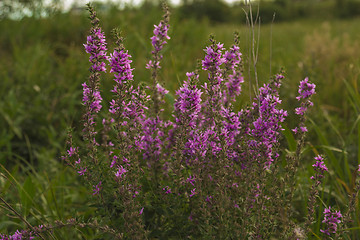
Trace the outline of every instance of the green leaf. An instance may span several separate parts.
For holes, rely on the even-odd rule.
[[[338,149],[334,147],[331,147],[325,136],[322,131],[316,123],[310,118],[309,119],[309,120],[312,124],[319,138],[321,145],[322,143],[322,148],[326,153],[327,158],[328,156],[329,162],[335,167],[333,168],[337,170],[336,172],[341,179],[344,179],[344,174],[340,165],[339,159],[336,157],[333,151]]]
[[[18,228],[23,228],[23,226],[22,225],[18,223],[13,221],[9,221],[5,220],[6,221],[1,221],[0,224],[0,229],[6,229],[10,227],[8,226],[14,226]]]
[[[175,102],[174,97],[171,93],[167,93],[166,95],[165,93],[165,97],[168,103],[172,105],[174,105],[174,100]]]
[[[357,90],[355,92],[356,86],[352,86],[345,80],[344,79],[344,83],[347,89],[347,91],[349,94],[349,99],[356,113],[357,112],[358,112],[360,108],[360,95]]]
[[[29,214],[29,211],[32,205],[34,197],[35,197],[36,190],[35,186],[32,181],[32,177],[28,176],[25,181],[21,190],[20,188],[20,197],[21,203],[23,207],[25,216]]]
[[[288,127],[284,125],[284,129],[283,133],[285,137],[288,144],[288,145],[290,152],[294,152],[296,151],[297,143],[291,131]]]

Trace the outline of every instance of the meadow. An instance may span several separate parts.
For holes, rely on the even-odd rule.
[[[89,220],[99,215],[100,204],[94,204],[92,190],[62,157],[66,153],[69,128],[73,128],[72,135],[74,141],[80,141],[82,134],[82,84],[89,76],[89,59],[83,47],[90,28],[88,12],[56,14],[50,18],[24,18],[18,21],[6,19],[0,20],[0,77],[1,81],[0,96],[0,190],[0,233],[10,234],[19,229],[26,229],[28,223],[34,226],[50,223],[57,227],[47,238],[52,239],[102,239],[111,237],[111,231],[104,235],[101,228]],[[355,190],[357,171],[360,160],[360,92],[359,88],[360,66],[360,34],[357,30],[360,22],[359,18],[336,20],[307,19],[285,22],[277,22],[257,25],[252,29],[245,22],[223,23],[214,23],[209,20],[181,19],[175,10],[171,17],[168,43],[163,50],[163,59],[158,77],[161,85],[170,91],[165,95],[164,116],[170,120],[176,98],[175,92],[188,77],[184,73],[196,70],[199,60],[204,59],[204,50],[209,44],[209,35],[213,34],[228,49],[234,41],[233,31],[238,31],[240,39],[239,47],[242,53],[244,82],[241,94],[234,105],[237,110],[248,105],[254,96],[255,75],[252,39],[256,39],[255,51],[258,47],[256,71],[260,86],[283,69],[285,78],[279,93],[283,102],[281,107],[289,112],[290,126],[284,125],[284,137],[278,141],[287,146],[280,154],[280,164],[285,169],[286,155],[296,151],[297,143],[290,129],[296,124],[296,116],[292,113],[297,103],[296,99],[298,82],[306,77],[316,84],[316,93],[313,97],[314,106],[308,111],[306,124],[308,131],[300,157],[300,164],[294,178],[294,195],[291,203],[294,221],[300,225],[304,223],[308,210],[309,189],[312,183],[314,156],[323,154],[329,171],[319,189],[319,195],[322,200],[314,215],[315,222],[311,227],[310,239],[322,239],[324,206],[336,205],[340,211],[346,212],[350,196]],[[109,49],[115,44],[111,37],[111,29],[118,27],[125,38],[124,45],[131,55],[135,84],[151,84],[151,72],[144,68],[151,57],[152,46],[150,41],[154,24],[158,24],[163,13],[160,8],[149,8],[146,13],[133,10],[121,11],[114,9],[106,13],[98,12],[102,27],[106,35]],[[345,239],[360,239],[359,201],[356,201],[355,210],[350,213],[354,219]],[[104,73],[101,82],[101,93],[105,103],[112,98],[113,78],[112,73]],[[156,231],[156,224],[146,223],[149,229],[155,229],[150,236],[154,239],[178,239],[172,235],[165,236]],[[73,218],[89,224],[84,228],[66,221]],[[206,75],[202,72],[199,79],[205,79]]]

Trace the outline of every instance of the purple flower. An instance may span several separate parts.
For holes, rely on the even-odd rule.
[[[169,26],[168,21],[168,16],[169,15],[165,14],[165,19],[161,21],[160,21],[159,25],[154,25],[154,36],[151,37],[151,42],[154,49],[152,52],[154,59],[149,61],[146,66],[147,69],[157,69],[161,68],[160,63],[161,58],[162,60],[162,55],[160,55],[160,51],[162,50],[167,41],[165,41],[171,38],[168,35]]]
[[[139,119],[143,119],[144,110],[148,109],[144,104],[151,97],[145,94],[144,94],[140,87],[134,88],[131,83],[134,77],[132,72],[133,70],[130,65],[132,63],[131,56],[121,43],[122,39],[118,35],[118,46],[110,56],[110,64],[111,68],[110,72],[114,72],[114,80],[115,82],[113,90],[110,91],[115,94],[115,98],[110,101],[110,105],[109,112],[121,118],[119,125],[126,126],[128,123],[128,119],[137,123]]]
[[[0,240],[21,240],[25,239],[30,240],[36,239],[32,236],[33,234],[34,233],[29,231],[23,230],[21,232],[18,230],[12,235],[8,235],[0,234]]]
[[[143,213],[144,207],[142,207],[139,212],[139,215],[142,215]]]
[[[205,200],[207,202],[210,204],[211,204],[211,200],[214,198],[211,196],[207,196]]]
[[[191,197],[197,194],[196,192],[196,188],[192,189],[190,194],[189,197]]]
[[[303,134],[307,132],[308,131],[305,125],[305,117],[304,117],[308,109],[308,108],[313,106],[313,101],[312,103],[310,99],[312,95],[316,93],[315,90],[315,84],[309,82],[308,78],[305,78],[305,79],[301,81],[299,87],[298,91],[299,95],[296,98],[298,101],[303,100],[300,105],[300,107],[295,108],[295,114],[300,116],[301,121],[299,125],[299,127],[300,128],[296,127],[295,128],[291,130],[296,134]]]
[[[202,69],[207,71],[214,72],[215,72],[220,69],[220,66],[226,61],[224,57],[223,56],[222,51],[224,50],[223,45],[224,44],[218,43],[207,47],[203,50],[206,52],[204,60],[202,60]]]
[[[22,235],[19,231],[18,229],[11,237],[10,235],[10,239],[13,240],[22,240]]]
[[[102,106],[101,105],[102,99],[99,88],[100,82],[100,72],[105,72],[106,70],[105,66],[106,66],[105,62],[108,58],[106,51],[107,51],[105,38],[104,34],[99,26],[99,21],[96,16],[96,13],[93,8],[89,5],[88,8],[90,13],[90,17],[92,25],[90,32],[90,34],[87,38],[87,43],[84,45],[86,52],[90,54],[89,60],[92,64],[90,68],[91,76],[90,74],[88,82],[82,84],[83,88],[83,103],[85,107],[83,136],[85,140],[89,142],[89,146],[91,146],[91,151],[95,151],[95,148],[98,146],[95,140],[95,136],[97,133],[95,130],[96,121],[95,120],[97,113],[101,110]]]
[[[102,98],[99,91],[94,89],[91,89],[85,82],[82,84],[83,88],[83,101],[84,105],[89,105],[92,112],[98,113],[101,109],[102,108],[101,104]]]
[[[307,77],[302,81],[300,83],[298,92],[300,96],[296,97],[297,100],[304,99],[306,99],[310,97],[314,94],[316,93],[315,90],[316,85],[312,83],[310,83],[308,78]]]
[[[80,176],[84,175],[87,170],[87,168],[83,168],[81,167],[79,171],[77,171]]]
[[[70,157],[76,153],[78,149],[78,148],[69,147],[71,148],[68,150],[67,150],[69,157]]]
[[[224,56],[225,60],[225,69],[230,72],[230,73],[227,80],[225,84],[227,88],[227,93],[228,95],[225,100],[227,102],[231,101],[235,101],[235,97],[239,95],[241,92],[241,85],[244,81],[241,70],[239,67],[241,60],[241,55],[239,46],[235,45],[233,45],[230,49],[230,50],[225,52]]]
[[[124,167],[120,165],[118,168],[117,172],[115,174],[116,178],[121,179],[123,176],[127,171]]]
[[[115,154],[113,157],[113,160],[111,161],[110,168],[113,168],[117,162],[118,158]]]
[[[86,52],[90,54],[90,56],[89,60],[92,64],[91,69],[94,72],[99,72],[103,71],[104,72],[106,71],[105,64],[103,61],[108,59],[106,52],[107,51],[105,37],[104,33],[102,32],[100,27],[96,27],[91,29],[91,33],[92,34],[87,37],[87,43],[83,44],[85,48]]]
[[[186,180],[186,182],[190,183],[192,186],[195,186],[194,183],[196,179],[195,176],[191,176],[191,174]]]
[[[242,52],[241,54],[239,46],[235,45],[233,45],[230,49],[230,51],[226,51],[224,55],[225,60],[225,64],[230,66],[227,68],[231,69],[234,69],[240,64],[241,60]]]
[[[322,174],[326,171],[327,173],[328,169],[325,164],[323,160],[325,159],[320,155],[319,155],[315,157],[316,163],[311,166],[313,166],[315,171]]]
[[[101,104],[102,98],[99,91],[93,91],[93,101],[92,101],[90,106],[96,113],[99,112],[102,107]]]
[[[323,177],[324,172],[328,172],[328,169],[325,164],[323,160],[325,159],[320,155],[319,155],[314,158],[316,160],[315,164],[312,165],[314,169],[315,173],[315,176],[312,176],[311,179],[316,181],[316,183],[318,186],[321,182],[321,180],[324,176]]]
[[[342,215],[340,211],[333,211],[331,210],[331,206],[328,207],[330,208],[325,208],[324,213],[324,220],[321,222],[325,224],[326,228],[325,230],[320,229],[321,232],[329,236],[332,234],[335,234],[337,231],[337,224],[341,223],[341,221]]]
[[[276,84],[272,85],[268,84],[264,84],[264,86],[259,89],[260,93],[253,103],[252,109],[256,115],[254,116],[254,120],[249,127],[249,133],[251,138],[247,140],[250,149],[249,153],[252,159],[265,159],[263,163],[265,168],[269,168],[273,161],[278,157],[278,153],[274,153],[274,149],[278,144],[278,140],[280,136],[280,133],[283,129],[280,123],[284,122],[288,112],[282,109],[278,109],[278,105],[281,104],[281,100],[279,99],[277,89],[280,84],[279,82],[275,82]]]
[[[296,127],[293,129],[290,130],[292,131],[296,134],[297,134],[299,130],[298,131],[298,127]]]
[[[305,107],[300,107],[295,109],[295,114],[300,115],[304,115],[304,114],[307,110],[307,108]]]
[[[131,55],[129,55],[127,50],[123,49],[115,49],[113,53],[114,54],[110,54],[110,58],[109,60],[111,68],[110,72],[114,72],[115,82],[114,87],[111,91],[116,94],[117,98],[116,98],[110,102],[110,107],[109,112],[120,115],[124,114],[124,110],[127,106],[126,102],[124,102],[126,96],[130,89],[126,84],[133,81],[133,76],[132,72],[133,70],[130,65],[131,61]]]
[[[95,195],[99,194],[100,190],[101,190],[101,186],[102,182],[101,181],[96,185],[97,186],[93,185],[94,189],[93,190],[93,195]]]
[[[79,157],[77,161],[75,161],[76,166],[77,165],[81,163],[81,159]]]
[[[170,91],[167,90],[158,83],[156,85],[156,89],[159,102],[164,103],[166,102],[163,100],[165,95]]]
[[[137,191],[135,191],[133,195],[133,198],[137,198],[135,197],[140,193]]]
[[[170,194],[171,192],[171,188],[168,186],[165,187],[161,190],[165,191],[165,194]]]
[[[198,89],[196,85],[191,83],[195,80],[198,80],[199,75],[198,75],[193,72],[187,74],[188,80],[184,82],[183,86],[181,86],[179,90],[176,91],[176,95],[179,95],[174,104],[176,122],[180,124],[181,123],[185,124],[191,127],[193,127],[198,116],[201,110],[201,97],[202,93],[200,89]]]
[[[127,165],[128,166],[130,166],[130,163],[129,165],[130,161],[131,160],[126,159],[128,158],[123,157],[123,163]]]
[[[165,145],[165,139],[166,139],[164,131],[168,125],[168,123],[161,120],[159,116],[154,118],[150,117],[144,119],[141,123],[141,132],[136,138],[135,144],[143,153],[143,157],[147,162],[148,167],[151,167],[158,163],[163,155],[163,149]]]
[[[153,31],[154,35],[155,36],[151,37],[153,48],[154,46],[155,51],[161,51],[161,50],[166,43],[166,39],[170,39],[170,38],[167,33],[169,29],[169,24],[167,24],[162,21],[158,24],[160,25],[154,25],[154,29]]]
[[[4,235],[5,234],[0,234],[0,240],[9,240],[8,236]]]
[[[233,73],[233,74],[229,76],[229,79],[225,84],[228,90],[228,99],[234,101],[236,96],[240,95],[241,91],[241,83],[245,82],[244,81],[243,77],[240,73],[236,72]]]
[[[307,132],[308,131],[306,127],[304,126],[305,127],[300,127],[301,131],[303,132]]]
[[[189,159],[194,158],[197,162],[200,158],[206,163],[206,157],[212,155],[210,156],[216,157],[221,150],[222,150],[218,134],[211,128],[209,129],[200,129],[202,130],[197,129],[189,131],[189,137],[185,145],[184,153]],[[189,161],[186,162],[189,163]]]
[[[113,54],[110,54],[110,58],[109,60],[111,68],[110,73],[113,72],[115,73],[115,82],[119,83],[119,84],[134,80],[133,79],[133,75],[132,72],[133,70],[130,65],[132,61],[131,59],[131,55],[128,54],[128,51],[123,49],[118,51],[114,50]]]
[[[316,93],[315,90],[315,84],[309,82],[308,78],[305,78],[304,80],[300,82],[300,83],[298,91],[299,95],[295,98],[299,101],[302,99],[304,100],[301,104],[301,106],[295,109],[295,113],[298,115],[304,115],[308,108],[309,107],[313,106],[313,102],[310,101],[310,97]]]

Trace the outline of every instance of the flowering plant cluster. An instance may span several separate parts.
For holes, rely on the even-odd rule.
[[[30,239],[30,240],[34,239],[34,237],[30,235],[32,234],[26,234],[28,233],[24,234],[24,233],[19,231],[18,229],[14,234],[10,235],[6,236],[8,235],[0,234],[0,239],[3,240],[15,240]]]
[[[321,229],[320,231],[325,234],[329,236],[332,234],[336,234],[337,230],[337,224],[341,223],[342,213],[341,215],[340,211],[332,211],[330,205],[329,208],[325,208],[324,213],[324,220],[321,222],[325,223],[326,227],[325,231]]]
[[[89,194],[97,205],[97,224],[83,224],[71,221],[70,226],[96,226],[99,231],[107,232],[120,239],[174,239],[268,239],[273,236],[282,239],[303,239],[303,232],[312,226],[318,188],[327,169],[321,155],[315,158],[312,193],[309,199],[309,216],[305,225],[296,225],[292,215],[291,199],[294,191],[295,176],[306,132],[305,119],[306,113],[312,105],[311,97],[315,92],[315,85],[306,78],[300,82],[297,100],[301,102],[295,113],[299,118],[299,124],[292,129],[298,142],[297,151],[285,159],[289,160],[284,168],[279,157],[285,147],[281,145],[283,125],[289,113],[280,107],[282,102],[279,92],[284,76],[282,72],[274,76],[258,90],[250,106],[235,111],[234,103],[241,92],[244,79],[242,72],[242,56],[239,45],[239,38],[236,34],[234,44],[228,49],[211,37],[209,46],[204,49],[205,55],[200,68],[186,74],[185,80],[176,93],[173,113],[170,119],[163,117],[163,106],[168,92],[159,81],[163,48],[169,39],[169,13],[166,6],[163,20],[155,26],[151,42],[153,47],[152,58],[145,67],[151,71],[152,85],[145,87],[135,85],[131,57],[118,31],[114,31],[116,46],[112,53],[108,54],[105,37],[93,8],[88,4],[92,26],[84,48],[90,56],[90,75],[88,81],[83,83],[83,105],[84,109],[82,134],[83,140],[76,142],[70,135],[65,159],[92,190]],[[112,92],[113,98],[108,103],[108,108],[103,106],[100,88],[101,72],[113,73],[114,79]],[[326,229],[321,231],[326,235],[335,234],[341,217],[340,212],[331,212],[330,207],[324,211]],[[12,236],[1,235],[2,239],[23,239],[18,231]],[[205,73],[206,79],[201,79],[200,71]]]

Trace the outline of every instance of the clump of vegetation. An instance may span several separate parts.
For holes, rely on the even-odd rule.
[[[50,237],[55,238],[53,231],[62,228],[90,228],[103,236],[121,239],[177,238],[215,239],[267,239],[274,237],[285,239],[303,239],[315,237],[326,239],[348,238],[360,185],[356,177],[360,169],[357,169],[347,208],[342,210],[336,203],[326,203],[321,200],[326,185],[323,181],[329,171],[323,156],[317,154],[312,165],[314,174],[308,179],[311,183],[308,196],[307,213],[299,218],[296,214],[293,203],[296,190],[296,178],[305,144],[305,136],[309,130],[306,125],[306,115],[313,103],[311,99],[315,92],[315,86],[307,77],[300,82],[296,99],[298,103],[294,111],[297,121],[286,123],[289,113],[281,107],[280,87],[285,78],[283,72],[274,76],[265,84],[257,89],[251,103],[236,110],[234,104],[241,93],[244,80],[242,69],[243,61],[239,45],[239,37],[235,34],[234,44],[227,49],[212,36],[200,66],[192,72],[186,73],[186,79],[180,87],[174,100],[172,116],[165,115],[164,104],[169,93],[161,79],[161,72],[164,48],[169,40],[169,12],[165,5],[163,20],[155,26],[151,40],[153,49],[146,67],[150,72],[152,80],[150,86],[135,83],[131,57],[118,30],[114,31],[115,47],[112,53],[108,55],[108,46],[94,9],[88,5],[92,27],[84,47],[90,58],[90,77],[82,84],[83,126],[71,131],[67,142],[67,150],[63,158],[77,173],[90,191],[89,195],[94,211],[83,216],[50,222],[34,227],[3,199],[1,199],[7,209],[26,223],[28,228],[9,235],[0,235],[2,239],[29,239]],[[104,105],[102,75],[105,71],[113,74],[112,99]],[[325,207],[324,212],[316,212],[319,206]],[[77,131],[83,137],[77,140]],[[283,141],[284,135],[288,144]]]

